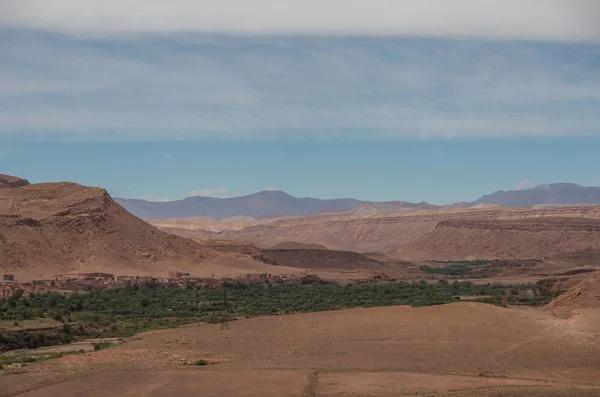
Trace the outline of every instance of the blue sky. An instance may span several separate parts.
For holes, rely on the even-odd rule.
[[[297,142],[112,142],[5,144],[0,152],[1,171],[30,178],[32,182],[55,181],[73,181],[87,185],[98,185],[106,188],[115,196],[144,197],[155,200],[184,198],[196,190],[215,191],[204,193],[225,196],[240,195],[266,189],[282,189],[293,195],[328,198],[351,197],[368,200],[384,200],[427,201],[438,204],[475,200],[481,195],[500,189],[514,189],[523,181],[529,181],[525,186],[567,181],[587,185],[599,185],[600,158],[597,154],[600,143],[600,137],[581,138],[529,139],[475,139],[429,140]]]
[[[107,187],[115,196],[179,199],[191,194],[231,196],[275,187],[300,196],[443,202],[471,200],[491,191],[554,182],[572,182],[599,186],[600,111],[600,7],[596,1],[515,1],[457,0],[451,4],[437,0],[356,2],[292,0],[283,9],[263,0],[214,2],[181,0],[151,5],[138,1],[38,0],[33,8],[28,0],[0,0],[0,172],[22,175],[34,181],[67,180]]]

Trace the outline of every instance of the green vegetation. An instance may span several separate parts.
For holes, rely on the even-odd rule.
[[[115,346],[116,344],[111,342],[105,341],[100,341],[102,342],[93,343],[94,352],[95,351],[97,351],[109,348]]]
[[[208,365],[208,362],[202,359],[199,360],[194,363],[194,365],[199,366],[203,366]]]
[[[14,355],[8,356],[0,355],[0,370],[7,366],[16,364],[23,365],[59,358],[68,355],[84,354],[86,350],[80,349],[81,350],[76,350],[60,352],[36,353]]]
[[[447,261],[429,261],[432,263],[448,264],[453,265],[460,265],[476,267],[479,266],[483,266],[489,264],[493,262],[492,260],[478,259],[474,260],[469,260]]]
[[[498,375],[493,373],[487,372],[483,372],[478,375],[479,377],[492,378],[506,378],[506,375]]]
[[[11,321],[21,321],[40,318],[50,318],[62,321],[64,325],[49,329],[18,330],[0,333],[0,351],[56,345],[91,338],[126,337],[146,330],[177,327],[185,324],[201,322],[210,323],[220,323],[233,320],[237,317],[246,317],[332,310],[348,308],[402,305],[423,306],[457,302],[461,296],[484,302],[502,305],[507,304],[541,305],[550,301],[556,294],[530,285],[509,286],[497,284],[477,285],[467,282],[441,280],[435,284],[398,282],[394,283],[294,285],[266,285],[232,284],[219,288],[171,288],[149,285],[138,288],[126,288],[65,296],[57,293],[41,294],[0,300],[0,320]],[[526,290],[533,290],[533,296],[519,293]],[[504,298],[506,289],[511,289],[511,297]]]
[[[477,268],[485,267],[486,266],[493,262],[492,261],[486,260],[474,260],[470,261],[459,261],[447,262],[433,261],[430,263],[441,263],[447,265],[442,267],[432,267],[425,265],[421,266],[421,270],[428,273],[449,276],[462,276],[468,273]]]

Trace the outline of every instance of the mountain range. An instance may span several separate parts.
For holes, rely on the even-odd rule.
[[[306,215],[318,213],[350,211],[362,205],[366,205],[378,207],[430,209],[437,207],[426,203],[413,204],[399,201],[382,203],[367,202],[349,198],[333,199],[299,198],[290,195],[282,191],[264,191],[250,195],[230,198],[200,197],[189,197],[183,200],[164,202],[154,202],[137,199],[127,199],[117,198],[116,201],[132,213],[139,217],[160,219],[169,218],[198,217],[207,217],[220,220],[236,216],[249,216],[254,218],[296,215]]]
[[[401,201],[379,202],[362,201],[350,198],[332,199],[298,198],[281,191],[265,191],[245,196],[229,198],[201,197],[189,197],[182,200],[165,202],[154,202],[145,200],[116,198],[115,200],[133,214],[140,217],[157,219],[195,217],[207,217],[219,220],[237,216],[249,216],[254,218],[342,212],[352,211],[358,214],[378,212],[398,212],[447,208],[451,206],[437,206],[425,202],[413,203]],[[489,204],[512,207],[526,207],[538,205],[559,205],[600,204],[600,187],[586,187],[570,183],[539,185],[535,188],[509,191],[500,191],[484,196],[470,203],[453,204],[452,206],[472,206],[483,204]]]
[[[585,204],[600,204],[600,187],[586,187],[571,183],[558,183],[542,185],[529,189],[506,191],[498,191],[492,194],[484,195],[472,204],[479,204],[484,203],[504,206],[525,207],[537,205],[562,205]]]

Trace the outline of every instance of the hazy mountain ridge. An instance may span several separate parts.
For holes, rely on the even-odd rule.
[[[153,202],[136,199],[128,199],[116,198],[115,200],[129,211],[139,217],[160,219],[169,218],[200,217],[208,217],[220,220],[236,216],[249,216],[255,218],[274,216],[305,215],[319,213],[351,211],[362,206],[366,206],[373,210],[379,208],[398,209],[402,208],[421,209],[431,209],[437,207],[427,203],[408,203],[400,201],[379,203],[358,200],[350,198],[331,199],[301,198],[292,196],[282,191],[265,191],[241,197],[225,198],[203,197],[190,197],[182,200],[166,202]]]
[[[586,187],[571,183],[558,183],[542,185],[529,189],[505,191],[498,191],[488,195],[483,196],[471,204],[475,205],[484,203],[504,206],[527,207],[537,205],[563,205],[586,204],[600,204],[600,187]]]
[[[298,198],[281,191],[265,191],[245,196],[228,198],[202,197],[189,197],[182,200],[163,202],[155,202],[138,199],[129,199],[117,198],[114,200],[138,217],[159,219],[172,218],[205,217],[219,220],[239,216],[246,216],[256,218],[344,212],[352,212],[360,216],[366,216],[382,212],[398,212],[457,208],[473,206],[498,205],[508,207],[524,207],[554,205],[600,204],[600,187],[586,187],[570,183],[558,183],[554,184],[541,185],[531,189],[505,191],[501,190],[481,197],[475,201],[468,203],[457,203],[445,206],[437,206],[425,202],[413,203],[401,201],[373,202],[347,198],[334,199]]]

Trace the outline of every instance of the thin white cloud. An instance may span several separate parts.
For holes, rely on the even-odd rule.
[[[213,189],[195,190],[188,193],[188,197],[213,197],[224,198],[228,197],[228,189],[224,188],[219,188],[221,189]]]
[[[389,38],[295,37],[238,37],[199,35],[148,36],[124,39],[114,38],[88,39],[19,32],[0,42],[2,65],[0,69],[0,135],[15,139],[150,140],[359,140],[370,139],[579,136],[600,134],[600,69],[595,66],[600,56],[599,47],[580,44],[559,45],[547,44]]]
[[[65,32],[84,34],[136,32],[205,32],[355,34],[399,34],[403,35],[488,37],[554,40],[600,40],[600,3],[596,0],[364,0],[288,0],[284,1],[262,0],[183,0],[157,1],[129,0],[1,0],[0,26],[58,30]]]
[[[514,190],[521,190],[530,188],[532,185],[532,181],[527,179],[520,181],[519,184],[514,187]]]
[[[142,199],[147,201],[158,202],[167,202],[172,201],[168,198],[161,197],[157,197],[151,194],[147,194],[142,196]]]

